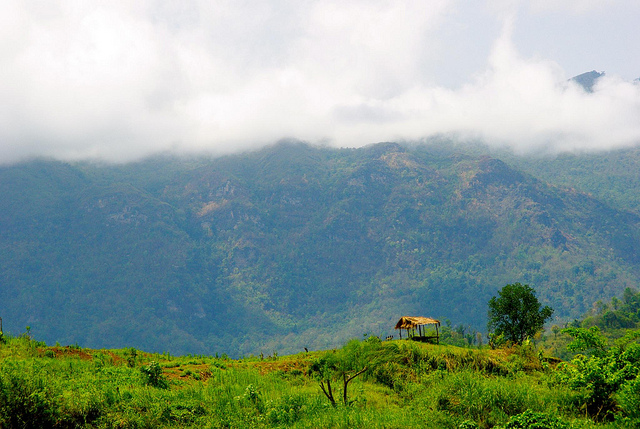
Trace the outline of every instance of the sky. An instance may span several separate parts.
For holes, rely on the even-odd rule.
[[[481,141],[520,152],[605,150],[640,144],[640,83],[633,81],[640,77],[640,2],[636,0],[390,0],[259,1],[227,0],[68,0],[3,0],[0,5],[0,163],[9,164],[33,157],[51,157],[63,160],[131,161],[157,153],[199,153],[222,154],[258,148],[285,138],[338,147],[357,147],[381,141],[422,141],[436,136],[454,140]],[[606,74],[589,93],[567,79],[593,69]]]

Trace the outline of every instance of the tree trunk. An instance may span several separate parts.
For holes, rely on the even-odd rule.
[[[364,368],[353,375],[348,377],[346,373],[343,374],[343,383],[344,381],[343,390],[343,399],[345,406],[349,406],[348,400],[348,396],[347,391],[348,383],[359,375],[363,373],[367,370],[367,367]]]
[[[337,406],[336,402],[333,396],[332,390],[331,388],[330,379],[327,379],[327,386],[326,390],[324,384],[321,380],[319,383],[322,390],[325,395],[329,400],[332,406],[335,407]]]

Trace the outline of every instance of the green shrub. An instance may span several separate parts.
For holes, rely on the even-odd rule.
[[[504,427],[504,429],[569,429],[571,426],[567,423],[556,417],[544,413],[528,410],[520,414],[511,417],[508,422]]]
[[[614,419],[618,405],[616,401],[620,401],[627,407],[636,403],[636,381],[640,375],[640,344],[635,342],[640,336],[640,332],[631,331],[623,338],[619,340],[616,346],[608,347],[605,339],[600,333],[597,326],[588,330],[581,328],[573,328],[564,330],[576,339],[568,347],[573,350],[591,353],[587,356],[579,354],[568,364],[560,364],[556,379],[580,393],[577,399],[579,408],[585,409],[589,415],[600,421]]]
[[[634,379],[625,383],[616,397],[622,412],[628,419],[632,419],[634,421],[640,426],[640,375]]]
[[[487,377],[474,371],[468,370],[431,380],[430,391],[433,403],[433,408],[466,419],[472,420],[479,423],[481,427],[490,427],[505,420],[509,416],[521,413],[528,409],[541,409],[545,406],[542,401],[540,391],[531,384],[529,380],[511,380],[507,382],[502,378]]]
[[[292,424],[301,418],[303,405],[305,404],[305,399],[301,396],[297,395],[297,396],[290,395],[282,398],[278,401],[269,401],[266,406],[266,411],[265,413],[268,421],[272,424]]]
[[[84,427],[94,422],[102,416],[107,403],[103,403],[96,395],[89,395],[88,397],[81,401],[70,404],[63,404],[60,409],[60,414],[57,426],[60,427]]]
[[[161,368],[158,362],[153,361],[146,365],[142,366],[140,370],[143,375],[145,380],[145,384],[155,387],[164,389],[168,388],[168,382],[164,376]]]
[[[40,379],[29,379],[23,375],[12,372],[7,374],[0,374],[0,428],[40,428],[53,427],[57,419],[59,410],[53,396],[46,388],[45,382]]]
[[[179,402],[174,404],[172,403],[166,405],[162,408],[160,420],[166,423],[192,424],[200,417],[206,415],[206,411],[202,404],[190,402]]]
[[[406,377],[406,372],[402,366],[394,362],[385,362],[375,367],[372,371],[373,377],[375,381],[392,389],[398,391],[402,390]]]
[[[129,348],[126,353],[127,355],[127,364],[130,368],[134,368],[136,365],[137,354],[138,354],[136,349],[134,348]]]

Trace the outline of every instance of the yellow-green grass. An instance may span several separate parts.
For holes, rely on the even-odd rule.
[[[338,350],[317,351],[280,357],[233,359],[205,356],[176,356],[148,353],[131,349],[95,350],[76,347],[50,347],[24,336],[8,339],[0,347],[0,395],[7,399],[0,407],[0,427],[38,427],[153,428],[183,427],[238,428],[258,427],[327,428],[458,428],[464,422],[488,428],[505,423],[510,417],[528,409],[559,416],[577,427],[599,427],[573,408],[575,393],[547,382],[549,369],[531,349],[515,348],[506,350],[472,349],[416,343],[409,341],[355,341]],[[314,361],[332,352],[347,356],[358,350],[365,353],[357,358],[356,364],[366,363],[368,370],[349,384],[349,405],[331,406],[309,369]],[[167,388],[154,387],[141,369],[148,368],[153,362],[157,362]],[[10,413],[22,415],[23,421],[11,421]],[[339,378],[333,383],[339,391],[342,385]]]

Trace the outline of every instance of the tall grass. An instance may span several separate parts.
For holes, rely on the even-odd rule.
[[[177,357],[124,350],[99,351],[75,348],[47,347],[28,338],[8,338],[0,347],[0,428],[24,427],[161,428],[457,428],[464,424],[487,428],[503,425],[511,418],[527,410],[556,415],[578,427],[597,427],[572,409],[574,392],[550,386],[538,358],[528,350],[491,351],[419,344],[408,341],[381,342],[375,339],[351,342],[338,352],[343,357],[368,368],[367,372],[353,381],[349,391],[350,405],[331,406],[320,390],[317,382],[302,369],[314,359],[332,351],[260,360],[256,358],[236,361],[202,356]],[[153,361],[157,362],[167,383],[167,389],[150,386],[141,368]]]

